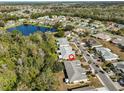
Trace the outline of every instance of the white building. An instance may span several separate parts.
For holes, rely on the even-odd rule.
[[[69,59],[69,57],[72,53],[75,57],[75,51],[73,51],[71,45],[70,47],[68,40],[67,42],[67,38],[60,38],[56,40],[58,41],[57,44],[59,46],[59,50],[56,52],[60,54],[59,57],[59,59]]]
[[[107,48],[102,47],[98,47],[94,49],[96,50],[96,51],[101,57],[102,55],[103,60],[108,61],[116,60],[119,59],[118,55],[115,54],[111,52],[111,50]]]
[[[123,48],[124,46],[124,37],[121,36],[117,37],[117,38],[112,40],[112,43],[116,44]]]
[[[68,43],[67,38],[59,38],[58,37],[57,42],[58,40],[57,45],[62,46],[69,46],[69,41]]]
[[[81,62],[78,60],[74,60],[76,61],[68,61],[64,62],[64,64],[68,78],[65,80],[69,81],[66,83],[76,83],[83,82],[87,82],[88,78],[87,78],[85,69],[81,67]]]
[[[70,46],[60,46],[59,49],[60,47],[60,51],[61,55],[59,55],[59,59],[69,59],[69,55],[71,54],[75,55],[75,51],[72,51],[72,47]]]
[[[110,41],[112,38],[108,35],[104,33],[100,33],[93,35],[95,37],[106,41]]]

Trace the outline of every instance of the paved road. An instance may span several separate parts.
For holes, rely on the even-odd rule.
[[[79,47],[80,50],[88,61],[91,61],[91,64],[90,65],[93,70],[97,72],[97,76],[99,76],[99,78],[105,86],[106,87],[111,91],[117,91],[117,90],[112,81],[106,74],[107,73],[102,73],[98,71],[103,70],[99,67],[98,67],[95,65],[96,61],[88,51],[86,50],[84,50],[86,49],[82,46]],[[77,46],[79,46],[76,40],[75,42]]]
[[[102,73],[98,71],[102,70],[94,65],[96,64],[91,63],[91,65],[95,71],[96,70],[98,73],[97,74],[102,81],[103,84],[111,91],[117,91],[116,87],[115,87],[110,79],[111,78],[106,77],[108,76],[104,74],[106,73]]]

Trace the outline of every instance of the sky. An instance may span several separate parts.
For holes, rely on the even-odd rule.
[[[34,2],[39,1],[124,1],[122,0],[0,0],[1,1],[14,1],[12,2],[17,1],[36,1]]]

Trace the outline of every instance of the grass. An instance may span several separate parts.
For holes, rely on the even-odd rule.
[[[71,43],[70,44],[72,47],[72,49],[77,50],[79,49],[74,45],[76,44]]]
[[[90,76],[89,79],[91,82],[91,86],[94,86],[96,88],[103,87],[102,83],[101,83],[97,77],[94,77]]]
[[[82,68],[85,68],[87,70],[90,68],[88,64],[85,62],[86,63],[82,62],[82,66],[81,64]]]
[[[57,91],[62,91],[67,90],[66,84],[63,82],[64,77],[64,73],[62,72],[57,72],[59,73],[55,73],[56,77],[58,78],[59,84]]]

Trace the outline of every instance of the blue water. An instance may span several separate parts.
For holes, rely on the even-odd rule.
[[[57,30],[55,28],[51,28],[38,26],[30,25],[21,25],[19,26],[7,29],[10,33],[11,32],[15,30],[16,30],[20,31],[23,35],[29,36],[27,35],[32,34],[37,31],[46,32],[50,31],[51,32],[55,32]]]

